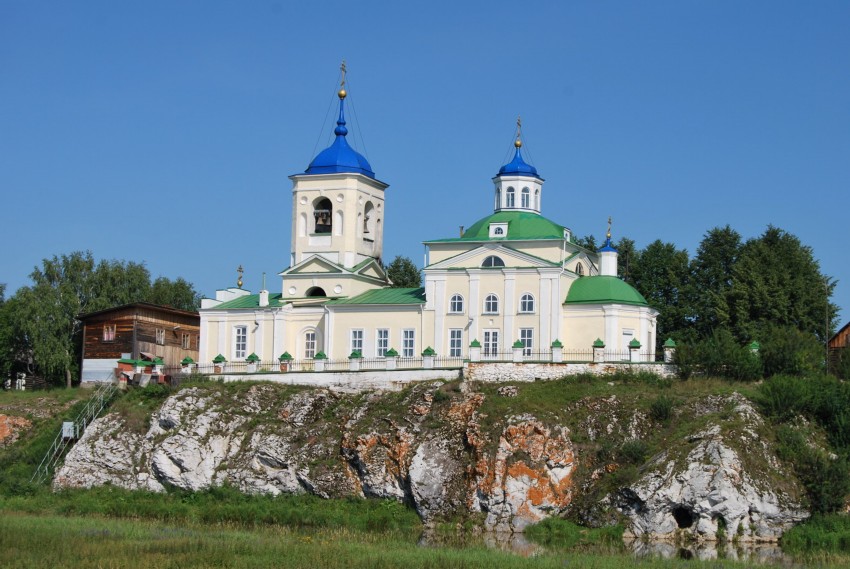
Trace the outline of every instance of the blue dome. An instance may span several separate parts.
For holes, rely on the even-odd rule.
[[[365,157],[358,153],[347,143],[346,136],[348,132],[344,116],[344,99],[340,97],[340,113],[334,133],[336,137],[332,145],[320,152],[312,161],[304,173],[308,174],[347,173],[359,173],[374,179],[375,175]]]
[[[500,168],[498,175],[519,175],[539,177],[538,173],[536,168],[526,163],[521,156],[520,148],[517,146],[513,160]]]

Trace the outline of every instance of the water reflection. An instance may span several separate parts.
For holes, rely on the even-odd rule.
[[[626,542],[626,548],[638,557],[660,557],[666,559],[697,559],[703,561],[710,561],[720,559],[724,559],[749,563],[792,563],[792,558],[783,552],[777,543],[751,543],[711,542],[680,544],[664,541],[652,541],[632,540]]]
[[[727,560],[753,564],[794,565],[794,559],[782,551],[777,543],[753,543],[709,542],[684,544],[667,541],[652,541],[630,540],[624,542],[622,546],[608,545],[585,545],[574,547],[570,551],[603,555],[614,555],[631,554],[637,557],[709,561],[720,560]],[[512,553],[523,557],[527,557],[564,552],[556,543],[542,545],[529,540],[525,535],[518,533],[482,532],[478,531],[466,532],[440,532],[432,530],[427,530],[420,536],[419,545],[425,547],[448,547],[457,548],[484,547]]]

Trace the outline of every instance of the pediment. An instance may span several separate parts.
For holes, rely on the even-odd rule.
[[[544,259],[501,244],[486,244],[428,266],[426,269],[453,269],[462,268],[466,269],[481,268],[489,257],[498,257],[504,264],[504,268],[538,268],[558,266],[557,264]]]
[[[306,259],[294,266],[287,269],[280,273],[281,276],[285,275],[300,274],[337,274],[347,272],[341,266],[320,256],[314,255]]]
[[[575,253],[564,261],[564,269],[581,276],[593,276],[598,274],[598,268],[586,253],[581,251]],[[581,270],[579,270],[579,265],[581,265]]]
[[[385,272],[378,262],[373,260],[364,266],[354,272],[359,275],[385,281],[387,277]]]

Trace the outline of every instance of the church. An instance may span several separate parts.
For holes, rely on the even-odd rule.
[[[657,311],[649,306],[643,296],[617,276],[617,252],[611,243],[610,223],[605,245],[596,252],[579,246],[568,228],[542,216],[544,180],[535,167],[523,160],[521,132],[518,125],[513,158],[492,178],[493,192],[482,199],[492,200],[493,213],[469,225],[458,237],[425,240],[426,254],[422,288],[393,288],[381,262],[386,184],[378,179],[367,159],[350,146],[345,116],[345,83],[343,74],[334,142],[315,157],[303,173],[293,174],[291,250],[288,268],[279,273],[280,286],[275,293],[264,289],[255,294],[238,287],[217,290],[215,298],[202,300],[199,362],[207,364],[217,357],[234,363],[251,357],[270,362],[284,355],[297,360],[326,359],[343,360],[354,354],[365,358],[418,357],[423,353],[467,359],[472,350],[483,359],[500,360],[520,347],[524,358],[535,359],[555,346],[567,353],[605,347],[606,361],[625,359],[630,347],[643,346],[645,360],[654,361]]]

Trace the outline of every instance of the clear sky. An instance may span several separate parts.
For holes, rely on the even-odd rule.
[[[96,257],[145,261],[153,276],[184,277],[206,296],[235,283],[237,265],[245,266],[245,287],[256,292],[266,271],[270,290],[280,290],[277,273],[289,264],[291,174],[302,172],[315,154],[330,143],[340,59],[348,60],[349,141],[367,156],[378,178],[387,183],[384,261],[403,254],[422,264],[423,240],[450,237],[492,211],[492,177],[510,157],[516,117],[522,114],[525,156],[544,176],[543,214],[582,235],[604,236],[608,215],[614,217],[614,237],[630,236],[640,248],[658,238],[693,252],[707,229],[728,224],[749,239],[773,223],[811,246],[825,273],[839,280],[834,299],[842,308],[841,324],[850,319],[850,267],[846,226],[850,213],[850,2],[717,1],[621,2],[596,1],[367,2],[202,1],[88,2],[0,0],[0,189],[2,196],[0,279],[13,294],[43,257],[89,249]]]

